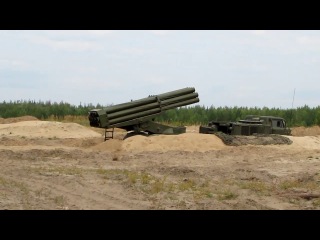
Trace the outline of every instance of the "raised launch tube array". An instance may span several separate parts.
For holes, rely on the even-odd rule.
[[[125,103],[115,105],[107,107],[103,109],[94,109],[89,112],[89,116],[90,126],[94,127],[105,128],[110,128],[117,127],[121,128],[128,129],[130,125],[134,125],[138,123],[138,122],[142,123],[150,120],[150,118],[154,117],[160,114],[161,112],[179,107],[188,105],[199,102],[198,93],[195,92],[195,88],[190,88],[185,88],[157,95],[152,95],[148,97],[141,99]]]

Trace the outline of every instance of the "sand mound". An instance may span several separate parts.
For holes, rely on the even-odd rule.
[[[6,124],[19,122],[24,121],[39,121],[36,117],[30,116],[26,115],[28,116],[17,117],[13,118],[0,118],[0,124]]]
[[[174,135],[156,135],[146,136],[138,135],[129,137],[123,140],[114,139],[108,140],[91,148],[91,149],[101,151],[105,151],[118,152],[122,151],[133,152],[148,152],[150,151],[165,152],[173,150],[186,151],[190,151],[203,152],[213,150],[218,150],[226,147],[224,143],[215,135],[207,135],[195,133],[184,133],[186,134]]]
[[[320,135],[320,127],[318,126],[315,126],[311,127],[295,127],[290,130],[292,130],[291,132],[292,136],[315,136]]]
[[[199,129],[200,125],[192,125],[190,126],[186,126],[186,132],[189,133],[199,133]]]
[[[28,120],[30,121],[25,121],[7,124],[0,124],[0,136],[17,136],[31,138],[43,137],[44,138],[83,138],[100,137],[102,135],[88,128],[75,123],[66,123],[47,121],[40,121],[38,120],[34,121]]]
[[[211,135],[206,135],[195,133],[184,133],[186,134],[174,135],[156,135],[147,137],[143,136],[134,136],[126,139],[122,145],[122,149],[126,151],[168,151],[172,150],[189,151],[206,152],[204,151],[217,150],[226,147],[224,143],[217,136]]]
[[[292,140],[293,144],[292,143],[292,147],[297,147],[307,149],[320,149],[320,136],[287,136],[288,138]]]
[[[90,148],[90,149],[98,151],[108,151],[112,152],[121,151],[122,149],[123,140],[115,139],[111,139],[96,145]]]

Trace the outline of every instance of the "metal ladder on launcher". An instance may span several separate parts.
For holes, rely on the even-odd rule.
[[[105,129],[105,136],[104,141],[111,139],[113,139],[114,133],[114,128],[112,128],[112,130]],[[111,137],[109,134],[106,133],[111,133]]]

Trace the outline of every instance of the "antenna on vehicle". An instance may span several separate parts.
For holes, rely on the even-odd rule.
[[[294,87],[294,92],[293,96],[292,107],[293,108],[294,99],[295,95],[295,89]]]
[[[290,121],[292,125],[293,113],[293,106],[295,95],[295,87],[294,89],[293,98],[292,103],[291,114],[291,118]]]

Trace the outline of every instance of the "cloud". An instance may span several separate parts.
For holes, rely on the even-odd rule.
[[[316,36],[300,36],[302,37],[297,37],[297,43],[304,45],[315,45],[320,46],[320,37]]]
[[[125,48],[121,50],[124,54],[137,55],[144,55],[142,54],[146,53],[146,50],[142,48],[138,48],[136,47],[134,48]]]
[[[22,61],[17,60],[5,59],[0,59],[0,69],[24,69],[28,67],[28,64]]]
[[[5,69],[0,71],[0,84],[2,88],[14,89],[19,88],[33,88],[38,89],[42,87],[46,87],[47,83],[46,79],[46,75],[40,72],[36,72],[31,70],[25,70],[9,69]]]
[[[100,50],[103,48],[102,45],[101,40],[103,40],[105,36],[108,36],[114,31],[106,30],[49,30],[42,31],[17,31],[12,34],[16,35],[18,33],[19,38],[27,40],[29,42],[42,45],[58,50],[77,51],[77,52],[86,51],[91,51]]]
[[[86,31],[86,33],[96,36],[105,36],[110,34],[114,31],[108,30],[90,30]]]
[[[30,36],[29,39],[32,42],[37,44],[41,44],[52,48],[56,50],[78,51],[84,51],[101,50],[102,46],[97,43],[93,41],[81,40],[56,40],[43,36]]]
[[[260,36],[268,34],[267,33],[267,31],[265,30],[254,30],[253,29],[252,34]]]
[[[63,37],[68,38],[79,38],[96,37],[100,37],[109,35],[114,31],[108,30],[53,30],[47,30],[45,31],[40,31],[40,33],[47,36],[51,38],[55,38],[59,37],[59,38]],[[38,32],[39,31],[35,32],[38,33]]]
[[[222,69],[228,71],[239,71],[244,72],[245,70],[247,74],[249,72],[250,74],[260,72],[258,73],[265,72],[266,72],[270,70],[270,65],[262,63],[254,62],[251,60],[245,59],[241,59],[241,63],[240,61],[237,63],[232,62],[221,66]]]
[[[164,36],[169,34],[171,32],[168,30],[150,30],[151,33],[158,36]]]

